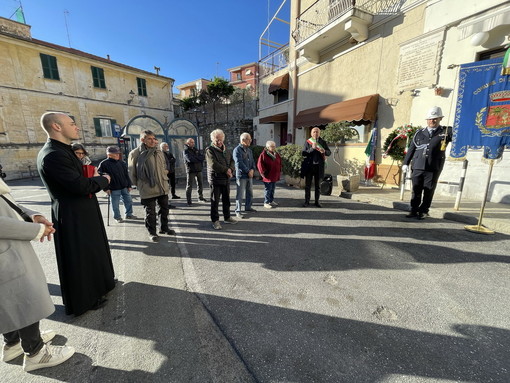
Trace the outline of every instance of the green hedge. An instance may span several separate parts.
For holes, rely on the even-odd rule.
[[[281,156],[282,160],[283,173],[291,177],[296,178],[300,178],[300,172],[301,166],[303,159],[302,153],[303,147],[299,145],[291,144],[281,146],[276,149]]]
[[[258,158],[262,152],[264,148],[264,146],[263,146],[253,145],[255,146],[250,146],[250,147],[252,151],[255,163],[256,164],[257,164]]]

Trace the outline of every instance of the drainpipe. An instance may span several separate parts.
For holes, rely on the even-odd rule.
[[[290,39],[294,39],[290,36],[289,42],[293,41],[294,59],[294,68],[292,77],[293,93],[293,97],[292,120],[292,143],[295,144],[296,142],[296,129],[294,121],[296,116],[297,104],[297,96],[298,82],[297,69],[298,71],[297,64],[297,53],[295,47],[296,41],[294,40],[291,41]],[[296,12],[295,13],[296,16],[293,19],[294,26],[297,27],[296,19],[300,16],[301,2],[299,1],[290,3],[295,5]],[[289,55],[290,53],[291,44],[289,44]],[[292,9],[291,11],[291,18],[292,16]]]

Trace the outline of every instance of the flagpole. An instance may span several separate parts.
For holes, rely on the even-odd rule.
[[[483,234],[495,234],[495,232],[483,226],[482,225],[482,220],[486,203],[491,177],[493,167],[495,160],[491,159],[489,162],[489,171],[487,180],[486,187],[482,203],[479,216],[478,223],[477,225],[468,225],[464,227],[468,231]]]

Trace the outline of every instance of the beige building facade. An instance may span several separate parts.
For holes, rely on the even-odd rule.
[[[94,160],[105,158],[105,146],[119,143],[119,136],[123,133],[122,129],[136,116],[148,116],[162,128],[174,119],[172,99],[173,79],[141,70],[77,50],[60,46],[32,38],[30,32],[30,26],[6,19],[0,18],[0,106],[0,161],[9,179],[35,175],[35,160],[38,152],[47,138],[39,123],[40,116],[47,111],[63,112],[73,116],[81,130],[80,142],[84,144]]]
[[[339,166],[329,157],[327,173],[339,174],[346,169],[357,171],[362,175],[366,157],[364,152],[373,126],[377,127],[379,134],[377,157],[379,181],[390,184],[399,182],[399,164],[383,156],[382,147],[386,139],[397,127],[408,124],[424,127],[426,111],[436,105],[444,109],[444,125],[453,125],[458,83],[458,65],[477,61],[503,54],[510,34],[510,5],[508,1],[492,0],[481,2],[474,0],[407,0],[365,1],[323,0],[292,0],[291,5],[291,32],[287,64],[275,71],[267,70],[261,65],[259,120],[255,122],[257,143],[271,139],[279,142],[281,119],[286,118],[288,141],[301,145],[309,135],[310,128],[315,125],[325,126],[328,122],[350,121],[360,136],[338,147],[334,154]],[[459,162],[448,162],[441,178],[438,193],[456,193],[460,175]],[[499,181],[489,198],[494,202],[510,202],[510,187]],[[478,178],[485,165],[480,162],[481,151],[469,151],[471,161],[468,173]],[[283,76],[288,76],[288,99],[280,101],[271,92]],[[510,159],[505,159],[495,167],[494,177],[503,180],[508,172]],[[464,195],[480,199],[484,189],[468,182],[465,186]],[[378,97],[376,108],[359,104],[369,96]],[[490,37],[478,46],[474,35],[484,31]]]
[[[179,91],[179,98],[181,99],[198,96],[202,90],[206,90],[208,85],[212,81],[201,78],[196,80],[189,82],[176,86]]]

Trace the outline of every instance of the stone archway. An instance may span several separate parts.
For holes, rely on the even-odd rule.
[[[188,138],[193,138],[197,144],[197,147],[201,148],[202,147],[199,143],[198,130],[195,124],[189,120],[183,118],[174,119],[168,126],[167,133],[167,142],[169,145],[171,151],[176,159],[176,177],[185,177],[186,172],[183,155],[183,151],[185,148],[185,143]]]
[[[145,130],[150,130],[153,132],[160,142],[164,141],[166,138],[166,134],[165,127],[155,118],[151,116],[147,115],[137,115],[129,120],[124,129],[123,138],[129,138],[129,143],[126,145],[130,151],[135,148],[139,145],[140,141],[140,133]]]

